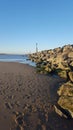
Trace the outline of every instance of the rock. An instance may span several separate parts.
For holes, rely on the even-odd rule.
[[[66,71],[70,70],[70,69],[67,63],[64,62],[66,61],[63,61],[58,63],[58,68],[60,68],[62,70],[66,70]]]
[[[57,92],[60,97],[59,98],[58,102],[59,106],[65,110],[66,112],[67,110],[68,116],[68,117],[73,118],[73,83],[69,82],[65,83],[61,86]]]
[[[69,58],[73,58],[73,52],[69,52],[68,56]]]
[[[65,45],[63,48],[63,52],[69,52],[73,50],[73,46],[71,45]]]
[[[73,81],[73,72],[69,72],[68,74],[71,81],[72,83]]]
[[[56,48],[53,50],[57,53],[61,53],[62,51],[61,47],[57,48]]]
[[[23,125],[23,117],[22,116],[18,116],[18,118],[17,116],[15,120],[16,124]]]
[[[66,112],[66,109],[69,113],[69,118],[73,118],[73,97],[71,97],[61,96],[58,101],[58,103]]]
[[[58,107],[54,105],[55,112],[60,116],[66,118],[68,117],[63,113],[62,112],[61,110],[57,108]]]
[[[73,60],[70,64],[71,67],[73,67]]]
[[[59,96],[71,96],[69,97],[73,96],[73,84],[70,82],[66,82],[68,83],[65,83],[61,86],[60,87],[57,92]]]
[[[63,53],[62,56],[63,60],[67,60],[68,58],[68,54],[67,53]]]
[[[46,66],[45,69],[46,72],[50,73],[52,70],[51,68]]]
[[[67,79],[67,72],[65,70],[61,70],[63,71],[58,72],[58,75],[63,78]]]

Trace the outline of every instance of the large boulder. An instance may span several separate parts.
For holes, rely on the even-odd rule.
[[[73,117],[73,84],[70,82],[68,82],[66,83],[61,86],[57,92],[59,96],[60,96],[58,101],[58,105],[66,111],[67,110],[68,111],[70,116],[71,116],[72,119]]]
[[[72,119],[73,117],[73,97],[67,97],[69,96],[65,97],[67,96],[61,96],[58,101],[58,103],[66,112],[66,110],[70,113],[69,116],[70,114]]]
[[[73,52],[69,52],[68,56],[69,58],[73,58]]]
[[[57,92],[59,96],[73,96],[73,84],[70,82],[66,82],[68,83],[65,83],[61,86],[60,87]]]
[[[69,52],[73,50],[73,46],[71,45],[66,45],[64,46],[63,47],[63,52]]]

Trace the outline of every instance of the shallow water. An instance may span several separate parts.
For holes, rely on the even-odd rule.
[[[29,60],[27,55],[14,55],[10,54],[12,55],[8,54],[0,54],[0,62],[16,62],[26,64],[28,64],[35,67],[37,65],[35,63],[30,60]]]

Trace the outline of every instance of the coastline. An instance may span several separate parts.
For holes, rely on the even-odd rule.
[[[55,105],[58,97],[56,91],[59,86],[66,81],[59,77],[55,78],[57,77],[48,76],[43,74],[42,75],[37,73],[35,68],[26,64],[17,63],[9,62],[0,62],[0,107],[0,129],[3,130],[18,130],[18,129],[22,130],[22,128],[26,130],[26,129],[31,130],[38,130],[39,128],[43,130],[49,130],[47,129],[54,130],[72,130],[72,125],[73,127],[72,120],[69,121],[63,118],[62,118],[55,113],[53,105]]]
[[[29,56],[24,54],[25,55],[22,55],[18,54],[20,55],[14,54],[0,54],[0,62],[13,62],[18,63],[27,64],[31,66],[36,66],[35,62],[32,62],[30,59],[29,61]]]

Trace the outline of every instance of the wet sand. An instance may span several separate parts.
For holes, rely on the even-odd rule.
[[[37,74],[35,68],[28,65],[26,65],[18,63],[14,63],[0,62],[0,130],[72,130],[73,128],[73,120],[69,120],[62,118],[55,113],[53,105],[55,105],[57,101],[57,97],[58,99],[56,92],[59,86],[64,82],[65,82],[64,80],[58,77],[56,77],[45,75]]]

